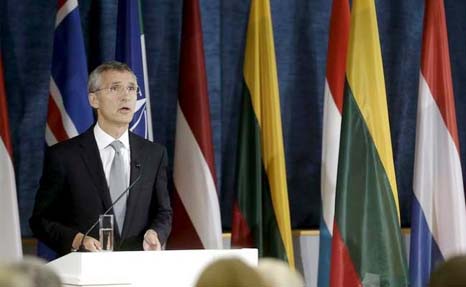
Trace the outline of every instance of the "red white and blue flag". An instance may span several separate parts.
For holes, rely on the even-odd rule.
[[[435,269],[437,264],[453,256],[466,253],[466,210],[460,156],[460,150],[457,127],[454,96],[452,82],[445,13],[443,0],[425,0],[424,26],[419,89],[414,176],[414,195],[412,207],[410,260],[410,280],[411,286],[427,286],[431,272]]]
[[[338,159],[341,127],[343,103],[343,95],[345,80],[345,75],[348,41],[350,22],[350,9],[348,0],[334,0],[331,13],[326,76],[324,100],[323,130],[322,151],[321,184],[322,212],[320,226],[318,282],[318,286],[324,287],[329,286],[330,263],[331,253],[331,246],[333,231],[335,204],[335,195],[337,176]]]
[[[117,38],[115,59],[128,65],[136,75],[140,89],[140,93],[137,98],[136,111],[133,119],[130,125],[130,130],[146,139],[153,140],[152,123],[149,90],[149,84],[147,70],[145,46],[145,40],[143,32],[142,17],[140,7],[140,2],[137,0],[118,0]]]
[[[47,145],[51,146],[56,143],[76,136],[88,129],[93,123],[92,109],[89,104],[87,88],[88,74],[87,62],[82,31],[78,4],[77,0],[58,0],[58,8],[56,16],[51,73],[49,92],[49,99],[46,132],[45,136]],[[39,241],[37,254],[44,259],[52,260],[56,257],[55,253]]]
[[[4,83],[2,57],[0,53],[0,228],[2,231],[2,236],[0,236],[0,263],[18,261],[22,258],[22,250],[20,229],[18,209],[18,204],[16,191],[15,176],[13,166],[13,156],[12,145],[10,135],[6,96],[6,92]]]
[[[88,101],[87,85],[88,75],[87,62],[81,26],[78,4],[77,0],[58,0],[58,11],[56,16],[51,73],[46,133],[46,141],[48,145],[52,145],[56,143],[78,135],[88,129],[93,122],[92,110]]]

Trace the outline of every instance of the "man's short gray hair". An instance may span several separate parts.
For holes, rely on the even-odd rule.
[[[88,92],[90,93],[95,91],[101,88],[100,86],[101,76],[104,72],[111,71],[128,72],[132,74],[136,80],[137,82],[137,77],[131,69],[127,64],[116,61],[110,61],[102,64],[93,70],[89,76],[88,85]]]

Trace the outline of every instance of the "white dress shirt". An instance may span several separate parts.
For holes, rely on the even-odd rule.
[[[130,175],[130,155],[129,134],[127,129],[120,138],[116,139],[111,136],[101,129],[101,128],[97,122],[94,128],[94,134],[97,144],[107,183],[108,186],[111,166],[115,155],[115,151],[110,145],[113,141],[118,140],[123,143],[123,147],[121,151],[125,164],[125,168],[124,170],[127,186],[129,185]]]

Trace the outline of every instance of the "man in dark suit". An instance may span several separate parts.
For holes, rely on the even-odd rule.
[[[167,152],[163,146],[148,141],[130,132],[128,128],[134,114],[137,95],[139,91],[135,75],[127,65],[116,62],[108,62],[98,67],[90,74],[88,87],[90,104],[97,114],[97,123],[84,133],[74,138],[57,144],[49,148],[46,153],[43,172],[30,224],[32,230],[35,236],[61,255],[77,249],[82,245],[89,251],[97,251],[101,249],[98,239],[98,228],[94,228],[87,237],[83,235],[130,184],[137,181],[130,191],[121,198],[111,211],[115,218],[115,250],[159,250],[166,241],[171,229],[172,214],[167,187]]]

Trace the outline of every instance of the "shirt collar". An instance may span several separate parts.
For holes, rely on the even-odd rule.
[[[111,144],[113,141],[118,140],[122,142],[124,146],[125,149],[129,150],[129,134],[127,129],[118,139],[114,138],[107,133],[100,127],[98,123],[94,126],[94,134],[97,144],[99,150],[102,150]]]

